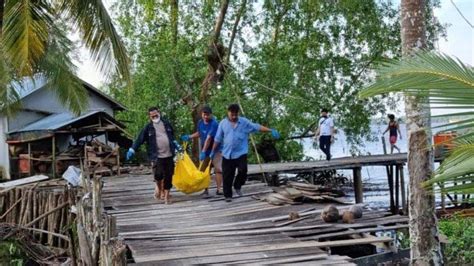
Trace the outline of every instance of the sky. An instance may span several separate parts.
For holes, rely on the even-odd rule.
[[[462,17],[451,2],[451,0],[441,0],[441,8],[435,9],[434,14],[442,24],[448,24],[447,33],[447,40],[441,39],[438,43],[438,49],[439,51],[448,55],[456,57],[465,63],[474,66],[474,30]],[[85,49],[81,48],[78,57],[77,66],[78,64],[78,74],[80,78],[97,87],[103,86],[106,81],[99,71],[95,68],[94,64],[89,58],[89,54]],[[455,4],[470,23],[474,25],[474,0],[452,0]],[[106,6],[110,6],[113,0],[104,0]]]

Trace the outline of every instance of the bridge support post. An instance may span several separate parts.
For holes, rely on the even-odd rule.
[[[404,176],[404,169],[403,164],[399,166],[400,172],[400,177],[401,195],[401,201],[403,214],[407,216],[408,212],[406,201],[407,197],[406,196],[406,190]]]
[[[395,209],[396,213],[399,213],[400,199],[399,201],[400,195],[399,197],[400,191],[400,166],[397,164],[395,167]]]
[[[394,186],[393,165],[387,165],[387,174],[389,190],[390,200],[390,211],[394,214],[395,214],[395,210],[394,191]]]
[[[355,198],[355,202],[358,203],[363,203],[363,188],[361,171],[361,167],[357,167],[353,168],[353,179]]]

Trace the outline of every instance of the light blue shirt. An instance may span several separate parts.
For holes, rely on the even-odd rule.
[[[248,142],[249,134],[256,132],[260,130],[261,126],[260,124],[254,123],[247,119],[243,117],[239,117],[236,123],[235,129],[231,122],[227,118],[221,121],[216,134],[215,141],[221,143],[223,157],[227,159],[236,159],[243,155],[248,154]]]

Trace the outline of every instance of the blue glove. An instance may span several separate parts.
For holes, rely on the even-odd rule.
[[[271,129],[271,133],[273,138],[275,139],[279,139],[280,137],[280,136],[279,132],[275,129]]]
[[[182,141],[186,142],[190,140],[190,135],[182,135],[181,138]]]
[[[175,149],[179,152],[181,152],[184,150],[182,148],[176,140],[174,140],[173,143],[175,145]]]
[[[127,150],[126,158],[127,162],[129,160],[134,156],[135,152],[133,148],[129,148],[128,152]]]
[[[211,160],[214,159],[215,154],[214,151],[211,151],[210,155],[209,156]]]
[[[206,152],[201,151],[199,156],[199,160],[201,161],[206,160],[204,159],[208,156],[206,156]]]

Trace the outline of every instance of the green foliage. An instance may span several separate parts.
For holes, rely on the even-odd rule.
[[[71,52],[75,48],[73,44],[66,36],[67,28],[62,25],[74,26],[74,31],[78,31],[85,45],[91,52],[93,59],[103,73],[109,75],[114,72],[126,81],[130,81],[129,61],[124,47],[101,0],[56,0],[52,1],[40,0],[31,1],[19,0],[2,1],[2,17],[3,26],[0,36],[1,47],[0,56],[0,113],[11,116],[21,107],[18,96],[10,84],[12,80],[20,81],[24,78],[42,75],[47,78],[50,88],[57,93],[59,99],[75,113],[78,114],[87,108],[86,92],[75,74],[76,69],[71,59]]]
[[[398,248],[403,249],[411,248],[410,247],[410,238],[408,232],[405,230],[401,230],[396,232],[396,240],[398,244]]]
[[[440,220],[439,224],[439,228],[442,233],[447,236],[449,242],[446,246],[446,249],[444,251],[446,265],[472,265],[474,262],[474,218],[453,217],[453,218]]]
[[[279,130],[284,138],[303,135],[313,130],[322,107],[330,108],[336,120],[337,127],[344,130],[352,144],[360,144],[363,138],[370,134],[369,125],[371,116],[385,112],[385,95],[374,99],[361,99],[357,97],[361,87],[371,81],[373,74],[371,67],[376,62],[399,57],[400,49],[398,10],[390,1],[345,1],[328,1],[281,1],[247,1],[231,51],[230,64],[226,66],[225,80],[218,86],[213,86],[210,91],[210,103],[218,119],[225,117],[225,106],[240,99],[246,116],[252,120]],[[191,111],[200,101],[201,86],[207,71],[206,53],[209,36],[212,32],[219,7],[219,1],[205,1],[179,2],[178,19],[169,2],[138,1],[133,2],[121,0],[114,6],[118,13],[118,19],[134,62],[133,87],[130,91],[124,91],[120,83],[111,84],[110,90],[114,96],[131,108],[130,112],[122,114],[121,118],[129,122],[130,130],[135,136],[147,120],[146,109],[152,105],[159,105],[177,127],[177,134],[193,132]],[[244,1],[230,2],[221,36],[221,42],[228,46],[234,23]],[[283,160],[294,160],[303,158],[301,143],[282,140],[276,143]],[[257,143],[264,138],[269,138],[268,134],[257,134]],[[438,36],[439,27],[434,27],[431,36]]]
[[[17,244],[13,241],[2,241],[0,244],[0,265],[16,265],[20,266],[25,264],[25,259],[26,257]]]

